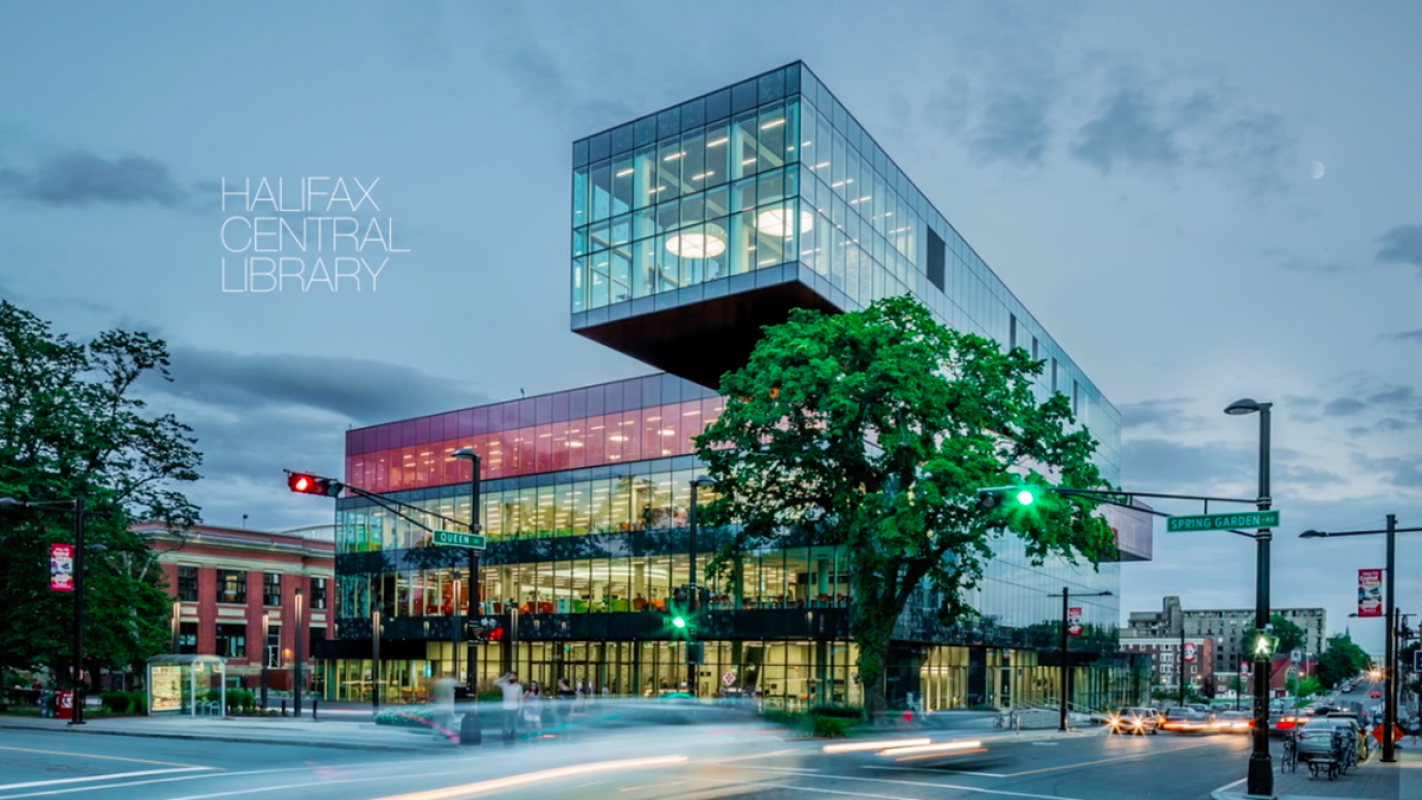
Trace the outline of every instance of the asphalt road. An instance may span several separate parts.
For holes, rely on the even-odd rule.
[[[0,800],[41,797],[62,800],[206,800],[231,797],[313,800],[449,800],[462,797],[675,799],[680,800],[856,797],[868,800],[927,800],[941,798],[1062,798],[1066,800],[1117,798],[1198,798],[1243,774],[1249,737],[1232,735],[1086,736],[1046,741],[990,742],[950,754],[824,753],[822,743],[791,741],[773,733],[661,729],[628,732],[567,744],[554,740],[512,747],[456,748],[408,755],[268,745],[0,730]]]

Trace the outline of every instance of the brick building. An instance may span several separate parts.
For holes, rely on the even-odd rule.
[[[1213,672],[1220,673],[1238,670],[1240,661],[1245,658],[1249,635],[1255,628],[1255,611],[1251,609],[1228,609],[1184,610],[1178,596],[1163,597],[1162,610],[1157,612],[1130,612],[1127,627],[1120,632],[1123,640],[1133,637],[1179,637],[1182,627],[1188,637],[1210,637],[1213,642]],[[1305,636],[1300,650],[1304,660],[1321,654],[1327,647],[1326,611],[1321,608],[1282,608],[1273,610],[1272,614],[1281,615],[1299,627]]]
[[[157,521],[133,526],[158,555],[174,605],[174,649],[179,653],[220,655],[227,659],[227,674],[232,685],[255,689],[260,688],[264,648],[269,667],[269,688],[290,691],[297,644],[297,591],[301,591],[301,651],[307,688],[313,688],[313,648],[328,637],[330,599],[334,583],[333,525],[322,525],[277,532],[199,525],[188,531],[176,531]],[[264,615],[269,626],[265,638],[262,629]]]
[[[1121,638],[1120,645],[1122,652],[1147,654],[1152,657],[1152,685],[1164,689],[1179,689],[1179,670],[1183,664],[1187,670],[1186,679],[1197,691],[1208,696],[1215,690],[1213,641],[1208,637],[1185,637],[1183,651],[1180,636],[1172,637],[1149,637]]]

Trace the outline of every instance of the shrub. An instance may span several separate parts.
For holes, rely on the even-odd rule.
[[[132,701],[130,693],[122,691],[110,691],[101,694],[101,704],[103,709],[111,713],[118,714],[122,714],[129,713]]]
[[[133,691],[128,693],[131,702],[130,703],[128,713],[135,714],[147,714],[148,706],[148,700],[146,692],[142,691]]]
[[[822,738],[843,738],[854,725],[856,720],[840,716],[834,716],[812,713],[810,717],[811,729],[814,736]]]
[[[762,712],[762,717],[768,722],[794,728],[802,726],[805,721],[803,715],[790,711],[778,709],[768,709]]]
[[[864,719],[864,712],[861,707],[844,705],[822,705],[811,708],[810,714],[859,722]]]
[[[434,720],[437,710],[428,706],[413,707],[412,706],[382,710],[375,718],[375,724],[402,727],[428,727]]]

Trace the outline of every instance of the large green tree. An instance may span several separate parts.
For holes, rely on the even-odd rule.
[[[966,595],[981,580],[983,563],[993,557],[995,539],[1006,531],[1021,538],[1030,557],[1040,563],[1053,556],[1095,562],[1115,552],[1114,536],[1089,500],[1046,494],[1026,511],[989,510],[980,505],[977,489],[1027,482],[1046,487],[1045,471],[1057,485],[1089,489],[1106,485],[1091,459],[1097,443],[1085,428],[1074,428],[1071,405],[1060,393],[1039,403],[1032,384],[1044,367],[1020,348],[1007,351],[993,340],[943,327],[915,299],[899,297],[879,301],[863,311],[832,315],[797,309],[784,324],[768,327],[743,368],[723,376],[720,391],[727,399],[725,412],[696,439],[698,453],[718,487],[717,498],[707,505],[708,520],[735,526],[735,537],[714,568],[725,570],[733,552],[807,534],[822,543],[844,546],[849,556],[854,600],[851,635],[858,646],[858,671],[870,713],[884,709],[884,667],[895,624],[914,590],[935,592],[940,623],[950,625],[971,614]]]
[[[1316,671],[1318,679],[1322,686],[1330,689],[1342,682],[1372,668],[1371,658],[1346,634],[1329,637],[1327,649],[1319,658]]]
[[[0,511],[0,671],[46,665],[66,673],[72,665],[72,596],[49,590],[49,544],[73,541],[73,517],[62,508],[82,496],[87,507],[85,540],[95,550],[86,554],[86,667],[122,668],[168,648],[171,612],[155,557],[129,526],[139,519],[163,520],[181,529],[198,521],[198,510],[177,487],[197,479],[201,458],[188,428],[172,416],[152,414],[134,393],[143,378],[169,379],[166,343],[141,332],[107,331],[84,343],[54,332],[49,324],[8,301],[0,301],[0,496],[61,507],[57,512],[11,507]]]
[[[1278,638],[1277,652],[1284,653],[1289,653],[1297,649],[1301,649],[1305,641],[1304,631],[1296,624],[1282,615],[1276,613],[1271,616],[1270,623],[1273,627],[1274,636]]]

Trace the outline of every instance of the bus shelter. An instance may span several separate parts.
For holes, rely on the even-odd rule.
[[[225,658],[209,655],[171,654],[151,657],[147,661],[148,715],[185,714],[196,717],[204,715],[225,716],[226,684]]]

